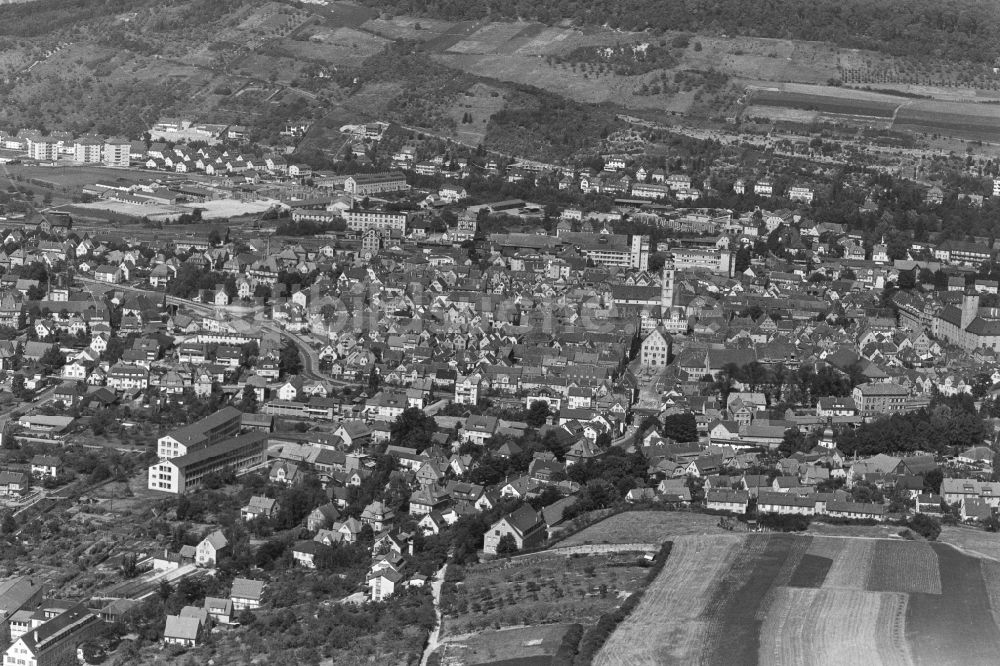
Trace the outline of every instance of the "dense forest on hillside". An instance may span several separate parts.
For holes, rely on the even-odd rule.
[[[600,106],[581,104],[529,86],[517,86],[508,98],[507,108],[494,114],[488,122],[485,146],[491,150],[540,159],[565,159],[581,153],[595,152],[604,138],[621,125],[611,110]]]
[[[534,19],[549,24],[568,18],[578,25],[601,25],[630,30],[668,30],[831,42],[843,47],[869,49],[902,56],[931,57],[992,63],[1000,56],[1000,4],[992,0],[818,0],[811,2],[796,0],[769,0],[765,2],[747,2],[743,0],[548,0],[489,0],[485,2],[468,2],[464,0],[361,0],[368,5],[397,12],[453,20],[484,19]]]
[[[39,0],[34,2],[0,5],[0,34],[18,37],[32,37],[47,34],[97,18],[123,13],[139,4],[132,0]]]
[[[37,1],[12,4],[0,4],[0,34],[15,37],[33,37],[50,34],[103,18],[102,26],[107,27],[107,18],[154,5],[158,8],[177,7],[183,9],[183,19],[171,24],[167,23],[156,26],[158,30],[182,29],[187,26],[203,25],[220,19],[243,5],[245,0],[161,0],[154,3],[150,0],[35,0]]]

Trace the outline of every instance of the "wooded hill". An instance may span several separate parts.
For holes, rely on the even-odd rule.
[[[746,2],[742,0],[552,0],[542,3],[535,0],[492,0],[488,2],[467,2],[463,0],[361,0],[370,6],[399,13],[451,20],[501,19],[508,20],[523,19],[552,24],[567,19],[578,25],[602,25],[629,30],[678,31],[831,42],[842,47],[868,49],[893,55],[993,63],[1000,55],[1000,4],[992,0],[816,0],[812,2],[797,0],[766,0],[762,2]]]

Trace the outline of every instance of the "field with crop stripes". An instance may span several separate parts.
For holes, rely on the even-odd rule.
[[[823,95],[775,90],[757,90],[752,95],[752,104],[825,112],[823,113],[890,118],[900,102],[874,100],[838,95]]]
[[[982,140],[1000,140],[1000,104],[965,101],[946,101],[930,99],[911,99],[847,88],[784,84],[773,87],[754,89],[749,97],[749,105],[746,110],[747,117],[767,117],[777,121],[811,123],[820,115],[832,121],[857,122],[861,121],[867,124],[891,123],[893,129],[942,134]]]
[[[1000,651],[1000,562],[980,559],[945,544],[897,540],[772,534],[677,536],[668,563],[631,616],[612,635],[594,662],[604,664],[700,663],[705,664],[883,664],[888,665],[959,664],[966,666],[995,663]]]
[[[935,132],[965,136],[975,139],[994,140],[1000,139],[1000,105],[983,103],[979,104],[957,103],[927,100],[917,100],[901,106],[892,126],[902,129],[912,129],[924,132]]]
[[[628,665],[671,663],[690,663],[699,653],[709,634],[709,619],[704,613],[707,601],[720,595],[724,576],[742,552],[743,537],[728,534],[708,536],[682,536],[676,538],[665,569],[647,590],[641,602],[632,614],[612,635],[595,660],[595,664]]]

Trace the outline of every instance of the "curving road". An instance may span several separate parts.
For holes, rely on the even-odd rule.
[[[270,332],[290,341],[298,347],[300,356],[303,360],[303,370],[300,374],[306,378],[328,382],[343,387],[354,383],[333,378],[320,369],[319,353],[300,335],[283,330],[271,321],[264,318],[261,312],[257,312],[252,319],[262,330]],[[166,300],[169,304],[181,306],[195,312],[206,316],[219,317],[227,311],[232,314],[253,312],[253,308],[233,307],[228,308],[200,303],[188,299],[167,295]],[[164,296],[162,291],[141,288],[123,284],[110,284],[77,275],[76,279],[88,285],[99,287],[106,291],[116,289],[142,294],[159,299]]]

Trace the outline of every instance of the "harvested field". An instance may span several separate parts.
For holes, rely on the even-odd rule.
[[[990,605],[993,617],[994,623],[1000,626],[1000,562],[984,559],[980,561],[981,569],[981,573],[989,600]]]
[[[662,575],[650,586],[635,612],[614,631],[595,661],[605,664],[699,663],[704,664],[953,664],[962,666],[991,663],[1000,652],[1000,561],[980,560],[946,545],[931,542],[819,537],[776,534],[750,534],[741,539],[735,535],[678,537]]]
[[[425,18],[419,18],[407,16],[401,16],[386,20],[378,18],[373,19],[365,23],[361,28],[391,39],[404,39],[420,41],[428,41],[451,31],[457,24],[447,21]]]
[[[779,535],[773,535],[772,540],[776,539],[781,542],[784,553],[783,560],[774,577],[773,585],[778,586],[788,585],[791,579],[799,568],[812,542],[812,537],[800,537],[790,538],[791,535]]]
[[[789,580],[788,585],[793,587],[814,588],[822,587],[828,573],[833,563],[833,559],[810,554],[805,554]]]
[[[812,538],[806,554],[830,559],[831,561],[837,558],[843,549],[846,540],[831,538]]]
[[[941,595],[911,593],[906,615],[906,634],[916,663],[929,665],[956,664],[967,666],[994,664],[1000,651],[1000,631],[992,618],[989,593],[983,577],[985,571],[978,559],[962,553],[945,544],[930,544],[938,557],[941,583]]]
[[[872,591],[915,592],[941,594],[941,584],[937,556],[929,543],[880,540],[874,543],[871,564],[868,577],[867,589]]]
[[[865,590],[867,582],[867,574],[871,565],[874,542],[869,540],[861,539],[845,539],[841,551],[834,561],[826,577],[823,588],[841,588]]]
[[[864,537],[884,539],[889,538],[897,538],[902,529],[898,526],[881,524],[877,525],[835,525],[819,522],[813,522],[809,527],[806,533],[816,536],[849,537]]]
[[[718,517],[699,513],[658,511],[634,511],[617,514],[588,527],[558,543],[558,547],[588,544],[619,543],[652,543],[670,540],[677,536],[688,535],[720,534],[724,532],[718,525]]]
[[[816,664],[879,664],[904,666],[913,663],[903,635],[903,620],[907,603],[907,595],[846,590],[780,588],[772,598],[771,608],[760,631],[759,663],[799,665]]]
[[[729,534],[709,536],[682,536],[675,538],[673,548],[663,571],[646,591],[640,603],[628,620],[619,626],[595,658],[594,663],[633,666],[639,664],[686,663],[696,661],[702,650],[709,631],[709,624],[704,615],[708,601],[714,598],[725,572],[733,565],[740,554],[745,537]]]
[[[790,535],[757,535],[748,536],[734,564],[726,573],[707,605],[705,614],[709,619],[709,629],[702,648],[700,663],[728,666],[742,664],[752,666],[756,664],[762,624],[771,597],[769,593],[781,575],[798,538]]]
[[[447,51],[454,53],[466,53],[489,54],[499,53],[514,38],[521,33],[528,24],[522,23],[505,23],[495,22],[488,23],[464,39],[450,46]]]
[[[819,114],[815,111],[779,107],[760,104],[754,104],[744,109],[744,116],[748,118],[764,118],[772,121],[781,122],[788,122],[808,124],[814,122]]]
[[[938,541],[951,544],[971,553],[985,557],[1000,560],[1000,533],[991,533],[984,530],[960,526],[943,526]]]

